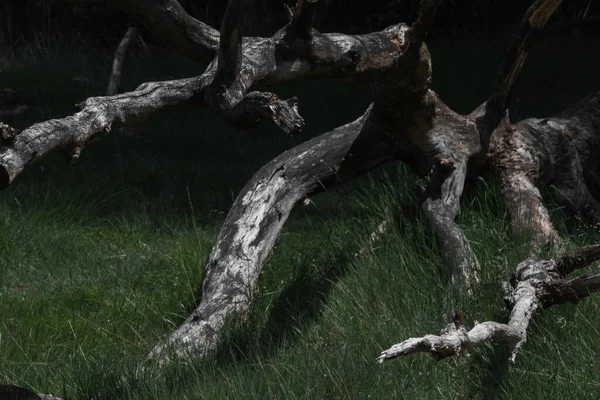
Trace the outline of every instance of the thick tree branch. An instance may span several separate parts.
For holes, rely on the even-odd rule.
[[[68,117],[39,123],[24,130],[13,140],[4,141],[0,154],[0,188],[6,187],[26,166],[52,151],[65,149],[77,158],[83,146],[92,138],[107,132],[114,127],[133,122],[169,107],[197,99],[201,105],[211,105],[224,117],[236,126],[247,127],[262,119],[271,119],[286,132],[293,132],[302,128],[303,122],[299,115],[296,100],[279,100],[274,94],[257,92],[245,99],[248,89],[254,86],[282,82],[305,77],[351,77],[368,80],[383,75],[404,63],[402,47],[406,30],[406,25],[395,25],[383,31],[357,36],[315,34],[312,40],[310,53],[289,46],[289,35],[283,30],[271,38],[254,38],[244,39],[241,72],[232,84],[224,90],[215,90],[214,80],[218,62],[213,62],[202,76],[175,81],[149,83],[141,85],[136,91],[115,96],[89,98],[84,102],[80,112]],[[426,85],[428,77],[418,74],[407,73],[395,81],[394,85]],[[222,102],[214,99],[215,94],[232,98]],[[386,85],[387,91],[393,85]],[[229,104],[222,107],[218,104]]]
[[[422,203],[422,208],[429,223],[439,240],[440,252],[446,264],[451,268],[453,285],[464,285],[468,293],[472,295],[472,289],[479,281],[479,273],[480,267],[476,257],[471,249],[465,234],[455,221],[460,213],[460,203],[467,171],[467,161],[456,156],[456,159],[448,158],[442,159],[436,163],[430,177],[429,190],[429,197]]]
[[[394,155],[386,144],[385,138],[372,121],[372,107],[361,118],[309,141],[280,155],[256,173],[242,190],[231,209],[214,246],[206,269],[201,302],[189,318],[173,333],[153,350],[150,357],[164,363],[173,355],[180,357],[184,356],[202,357],[215,348],[220,339],[221,331],[227,319],[235,316],[239,320],[244,320],[252,306],[257,283],[262,267],[294,205],[308,194],[350,179],[366,172],[385,161],[393,159]]]
[[[69,117],[50,120],[32,125],[15,136],[4,139],[0,151],[0,188],[7,187],[27,165],[36,161],[52,151],[64,150],[70,153],[74,159],[78,157],[84,145],[97,136],[109,133],[111,129],[149,116],[168,107],[177,105],[191,100],[197,96],[206,84],[206,79],[201,77],[178,80],[147,83],[140,86],[136,91],[107,97],[90,97],[81,104],[81,111]]]
[[[599,259],[600,244],[581,249],[558,260],[537,261],[527,260],[520,263],[516,268],[512,284],[513,289],[510,300],[512,308],[508,324],[503,324],[491,321],[478,324],[469,331],[465,328],[461,318],[455,318],[455,321],[446,327],[439,336],[429,335],[419,338],[412,338],[395,345],[381,353],[377,360],[380,363],[395,358],[421,352],[429,353],[438,359],[456,355],[462,350],[468,350],[489,342],[505,345],[509,353],[509,362],[514,363],[518,351],[527,341],[527,328],[540,302],[546,307],[570,301],[576,301],[600,290],[600,274],[586,275],[566,282],[555,267],[565,260],[576,260],[581,267]]]
[[[210,61],[214,56],[219,46],[219,32],[187,14],[177,0],[106,0],[110,4],[121,9],[138,20],[143,25],[160,41],[191,59],[203,61]]]

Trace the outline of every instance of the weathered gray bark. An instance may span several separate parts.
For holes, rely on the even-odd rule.
[[[454,319],[439,335],[428,335],[417,338],[410,338],[382,352],[377,361],[382,362],[420,352],[429,353],[437,359],[453,356],[463,350],[469,350],[489,342],[505,345],[509,354],[508,361],[513,364],[519,349],[527,342],[527,329],[540,303],[546,308],[569,301],[577,301],[600,291],[600,274],[584,275],[571,280],[566,280],[566,275],[574,270],[582,268],[600,259],[600,244],[580,249],[559,259],[539,261],[530,259],[520,263],[515,270],[507,299],[512,306],[508,324],[490,321],[477,324],[470,331],[464,327],[464,315],[458,314]]]
[[[121,9],[133,17],[143,25],[161,42],[178,51],[182,54],[192,59],[204,61],[211,61],[219,45],[219,32],[213,28],[188,15],[177,0],[104,0],[109,4]]]
[[[385,68],[385,74],[370,77],[375,101],[359,120],[319,137],[283,154],[261,169],[242,190],[223,225],[207,266],[201,301],[194,313],[170,336],[152,351],[151,358],[166,361],[171,351],[178,355],[203,356],[215,347],[226,320],[234,315],[240,321],[248,314],[262,266],[294,204],[311,193],[357,176],[387,161],[402,160],[420,175],[428,178],[429,182],[423,209],[439,240],[442,255],[453,271],[454,280],[470,288],[478,279],[479,266],[464,234],[455,221],[460,211],[459,203],[470,160],[480,167],[486,151],[480,143],[488,141],[493,131],[504,119],[508,96],[523,62],[523,54],[510,55],[494,95],[469,116],[461,116],[452,111],[428,88],[431,75],[431,61],[423,40],[439,1],[425,1],[422,6],[420,16],[411,28],[402,28],[396,38],[397,69]],[[309,53],[319,33],[313,30],[307,41],[306,26],[301,37],[295,37],[294,21],[299,20],[303,2],[299,2],[280,44],[296,43],[296,47]],[[228,51],[230,64],[239,62],[239,54],[231,45]],[[517,36],[515,47],[526,50],[527,46],[521,43],[529,37],[523,34]],[[373,47],[380,48],[389,41],[372,35]],[[222,38],[227,37],[225,32],[235,30],[230,26],[222,30]],[[235,92],[221,84],[221,90],[227,93]],[[236,71],[233,64],[226,71]],[[221,49],[219,63],[224,59]],[[240,76],[230,72],[226,76]]]
[[[303,78],[343,78],[347,80],[369,82],[374,100],[361,118],[285,152],[257,172],[240,193],[222,227],[206,267],[202,297],[196,310],[178,329],[154,348],[150,357],[165,363],[172,355],[203,357],[217,346],[227,319],[242,320],[249,314],[261,269],[294,205],[304,197],[360,175],[386,162],[400,160],[428,182],[422,204],[423,211],[437,238],[443,259],[452,271],[453,280],[469,291],[478,280],[479,265],[466,237],[457,222],[465,179],[477,176],[489,169],[499,171],[513,226],[523,227],[521,215],[546,216],[537,187],[544,177],[563,183],[562,191],[578,209],[596,209],[599,191],[598,166],[587,149],[598,149],[597,99],[585,101],[555,120],[572,128],[553,129],[555,145],[537,146],[548,133],[532,120],[509,126],[506,110],[510,94],[525,61],[533,32],[542,28],[561,1],[557,0],[538,0],[529,8],[513,40],[492,96],[468,115],[455,114],[430,88],[431,58],[423,42],[440,0],[423,0],[418,18],[411,27],[401,24],[364,35],[323,34],[312,28],[317,0],[299,0],[288,24],[270,38],[243,37],[247,0],[230,0],[220,33],[187,15],[175,0],[112,0],[169,44],[194,59],[212,60],[202,76],[174,81],[145,83],[131,93],[86,99],[79,114],[37,124],[19,133],[2,126],[3,147],[0,151],[0,187],[6,187],[28,165],[48,153],[61,148],[77,158],[84,144],[118,126],[186,102],[195,101],[198,106],[209,107],[236,127],[247,128],[267,118],[287,133],[297,132],[303,125],[296,99],[280,100],[275,94],[256,90],[261,86]],[[531,228],[535,241],[555,236],[547,218]],[[566,184],[572,177],[584,175],[585,186]],[[568,156],[557,164],[557,154]],[[535,200],[534,206],[519,197]],[[542,170],[550,171],[549,175],[539,176]]]
[[[113,96],[88,98],[80,105],[81,111],[69,117],[50,120],[35,124],[19,133],[8,127],[4,129],[8,133],[2,137],[0,153],[0,188],[6,188],[26,166],[40,159],[51,151],[62,150],[66,151],[74,158],[78,158],[84,145],[95,137],[108,133],[111,129],[151,115],[168,107],[192,100],[206,84],[206,79],[198,77],[171,81],[147,83],[140,86],[136,91]]]

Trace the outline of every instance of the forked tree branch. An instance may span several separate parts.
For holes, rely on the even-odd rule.
[[[114,96],[94,97],[84,101],[81,112],[65,118],[52,120],[33,125],[3,143],[0,153],[0,187],[6,187],[28,165],[52,151],[63,150],[77,158],[83,146],[92,138],[108,132],[114,127],[147,117],[169,107],[193,100],[199,101],[199,105],[210,106],[237,127],[247,128],[264,119],[271,120],[286,132],[297,132],[303,125],[296,99],[282,100],[272,93],[247,92],[252,87],[304,78],[323,78],[342,77],[366,81],[383,76],[401,66],[405,59],[403,48],[407,27],[401,23],[381,31],[358,36],[314,33],[311,41],[305,46],[295,47],[298,38],[290,26],[269,38],[243,38],[241,71],[230,85],[221,85],[215,78],[219,63],[215,59],[202,76],[175,81],[145,83],[135,91]],[[142,4],[137,0],[126,0],[121,6],[133,8],[154,23],[172,26],[189,21],[176,1],[152,1]],[[207,34],[202,37],[213,44],[203,49],[217,50],[219,41],[211,39],[216,31],[200,25],[201,30]],[[396,84],[402,84],[422,77],[408,73]]]
[[[566,282],[557,267],[562,265],[564,270],[576,267],[582,268],[600,259],[600,244],[580,249],[560,259],[543,261],[527,260],[520,263],[515,270],[509,300],[512,306],[508,324],[490,321],[478,324],[469,331],[465,328],[463,317],[456,318],[439,335],[428,335],[418,338],[411,338],[382,352],[377,361],[382,362],[420,352],[429,353],[436,358],[440,359],[458,354],[462,350],[468,350],[482,345],[488,342],[505,345],[509,353],[509,362],[514,364],[517,353],[527,340],[527,328],[538,307],[538,303],[542,303],[546,308],[569,301],[576,301],[586,297],[595,292],[600,291],[600,274],[586,275]]]

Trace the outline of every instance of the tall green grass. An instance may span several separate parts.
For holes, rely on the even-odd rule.
[[[78,164],[69,165],[57,154],[33,166],[0,196],[0,381],[75,399],[100,398],[158,399],[295,398],[421,399],[472,398],[533,399],[598,398],[600,394],[599,299],[593,298],[540,312],[529,330],[529,341],[513,366],[507,366],[505,350],[492,345],[439,362],[421,354],[378,366],[374,361],[381,350],[409,337],[438,332],[450,318],[448,294],[449,271],[442,262],[419,209],[414,176],[402,165],[390,165],[346,186],[318,195],[312,204],[295,210],[260,280],[256,303],[248,323],[230,329],[215,356],[203,361],[179,363],[141,377],[135,373],[153,346],[189,315],[200,294],[203,267],[224,216],[240,188],[260,166],[286,148],[357,117],[369,103],[365,89],[326,82],[302,82],[273,89],[284,97],[297,94],[308,125],[299,138],[288,138],[267,125],[245,132],[235,131],[206,110],[189,108],[158,116],[135,127],[133,135],[113,135],[86,149]],[[26,89],[35,104],[34,113],[11,122],[24,127],[36,119],[73,113],[73,104],[89,96],[103,93],[111,53],[81,48],[74,44],[39,45],[13,51],[10,67],[0,77],[0,86]],[[453,299],[464,311],[468,322],[507,319],[500,286],[528,251],[510,239],[504,208],[495,181],[487,178],[466,193],[461,221],[482,265],[483,281],[475,300]],[[432,45],[436,89],[457,109],[476,106],[484,97],[497,68],[496,51],[484,41],[450,49],[443,43]],[[144,81],[195,74],[202,68],[173,56],[134,54],[127,65],[126,87],[130,89]],[[528,78],[515,94],[532,102],[525,114],[537,112],[536,100],[549,107],[540,115],[553,111],[547,89],[533,83],[532,73],[547,80],[555,73],[555,50],[543,45],[532,57]],[[583,225],[564,233],[569,247],[600,242],[599,227]],[[554,96],[555,105],[585,94],[591,79],[600,79],[591,73]],[[382,220],[391,221],[381,241],[369,244],[368,237]],[[564,52],[592,45],[562,42]],[[578,66],[591,64],[599,55],[589,52]],[[553,210],[556,221],[562,221],[561,210]]]

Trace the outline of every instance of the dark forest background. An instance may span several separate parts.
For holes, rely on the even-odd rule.
[[[45,34],[74,36],[86,41],[103,45],[114,45],[120,38],[126,26],[133,22],[121,12],[103,4],[99,1],[55,0],[4,0],[0,6],[0,38],[14,45]],[[517,21],[531,2],[520,0],[444,0],[439,10],[431,34],[433,38],[441,36],[455,38],[492,34],[503,31]],[[377,30],[400,21],[411,22],[417,16],[419,0],[322,0],[316,26],[321,32],[338,31],[346,33],[361,33]],[[597,34],[600,30],[600,2],[592,0],[566,0],[552,19],[548,29],[578,34]],[[295,0],[256,0],[247,25],[247,35],[264,36],[272,34],[286,22],[285,4],[293,6]],[[226,0],[179,0],[188,12],[197,18],[217,28],[225,9]]]

